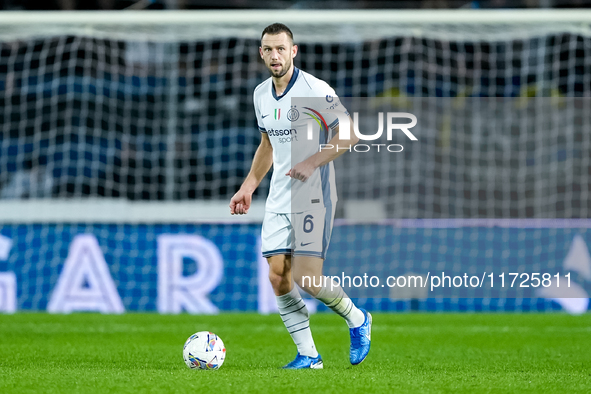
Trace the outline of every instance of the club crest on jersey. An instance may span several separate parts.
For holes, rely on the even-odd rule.
[[[299,117],[299,112],[294,106],[288,111],[287,115],[287,119],[290,121],[296,121]]]
[[[281,109],[275,109],[274,114],[274,118],[275,120],[279,120],[281,115]]]

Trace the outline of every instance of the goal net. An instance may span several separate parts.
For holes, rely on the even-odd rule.
[[[328,273],[374,271],[377,277],[449,271],[477,275],[506,272],[568,275],[580,287],[573,293],[463,293],[455,287],[432,303],[429,294],[390,290],[386,293],[363,287],[351,289],[352,295],[376,310],[408,310],[410,299],[422,299],[419,309],[550,309],[558,307],[547,299],[564,297],[585,298],[591,276],[591,260],[588,253],[591,180],[591,13],[584,11],[440,11],[286,11],[218,12],[10,13],[0,14],[0,126],[0,287],[13,296],[0,296],[0,308],[66,311],[92,308],[103,311],[142,310],[206,312],[261,309],[259,229],[269,185],[267,177],[255,194],[255,208],[246,218],[229,218],[227,204],[247,173],[260,139],[252,103],[253,89],[269,75],[258,54],[260,31],[277,20],[289,25],[300,48],[295,65],[332,85],[339,96],[371,99],[374,104],[419,111],[419,144],[397,154],[344,155],[335,164],[340,203],[327,265]]]

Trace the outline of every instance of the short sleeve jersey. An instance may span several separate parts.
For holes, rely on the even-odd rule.
[[[333,89],[325,82],[295,67],[293,75],[282,96],[277,96],[271,77],[258,85],[254,92],[254,104],[259,130],[268,135],[273,149],[273,171],[269,194],[266,204],[266,211],[277,213],[299,213],[336,204],[337,198],[333,162],[329,163],[316,169],[310,178],[305,183],[285,175],[293,166],[319,151],[321,144],[326,144],[332,137],[332,133],[338,125],[338,117],[333,114],[322,113],[323,109],[334,109],[338,99]],[[292,104],[292,99],[297,98],[297,102],[302,102],[301,98],[323,98],[324,108],[300,108]],[[323,120],[313,122],[313,137],[308,134],[308,124],[312,117]],[[346,113],[346,109],[341,105],[336,107]],[[319,99],[312,102],[318,103]]]

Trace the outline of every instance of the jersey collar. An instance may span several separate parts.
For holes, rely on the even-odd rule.
[[[272,94],[273,96],[277,101],[284,97],[289,91],[295,83],[299,74],[299,70],[298,68],[294,66],[294,70],[291,78],[285,90],[281,96],[277,96],[276,93],[274,84],[272,82]]]

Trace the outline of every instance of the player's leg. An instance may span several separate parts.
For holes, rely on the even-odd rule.
[[[315,346],[309,325],[309,313],[299,291],[292,281],[291,274],[291,255],[275,255],[267,258],[269,265],[269,278],[274,290],[280,315],[286,328],[296,345],[300,355],[315,358],[319,357]]]
[[[293,369],[312,368],[319,369],[323,367],[321,358],[316,349],[309,325],[309,313],[297,287],[294,285],[291,273],[291,254],[285,254],[291,251],[292,247],[291,243],[292,239],[290,232],[291,225],[285,215],[266,214],[263,224],[263,253],[269,264],[269,278],[275,294],[280,315],[298,350],[298,355],[295,360],[284,367]]]
[[[269,279],[273,289],[275,296],[282,296],[291,292],[293,285],[292,286],[291,267],[291,255],[285,255],[282,254],[278,255],[272,255],[266,258],[269,265]]]
[[[349,327],[351,340],[350,353],[350,362],[355,365],[363,361],[368,354],[370,346],[372,317],[369,313],[356,307],[341,286],[326,279],[322,274],[323,264],[331,237],[334,214],[334,205],[322,209],[296,214],[294,219],[295,243],[294,255],[292,269],[295,282],[304,290],[319,300],[336,313],[345,319]]]
[[[350,328],[360,326],[365,321],[365,315],[353,303],[340,286],[335,286],[323,276],[323,264],[332,231],[334,212],[333,206],[323,208],[294,215],[295,245],[293,271],[295,282],[306,292],[323,302],[331,309],[345,319]]]
[[[321,258],[302,255],[295,255],[293,261],[293,273],[295,281],[304,290],[317,299],[322,302],[333,311],[345,319],[349,327],[350,335],[350,360],[351,364],[356,365],[362,362],[367,356],[369,352],[371,343],[371,333],[372,317],[370,313],[362,309],[356,307],[353,302],[347,295],[340,285],[331,281],[329,278],[322,275],[323,260]]]
[[[306,292],[322,302],[329,308],[340,316],[344,318],[350,328],[359,327],[365,322],[365,315],[360,309],[355,306],[353,302],[347,295],[340,285],[331,281],[329,277],[325,277],[322,273],[323,265],[324,260],[322,258],[303,255],[296,255],[294,258],[293,273],[295,282]]]

